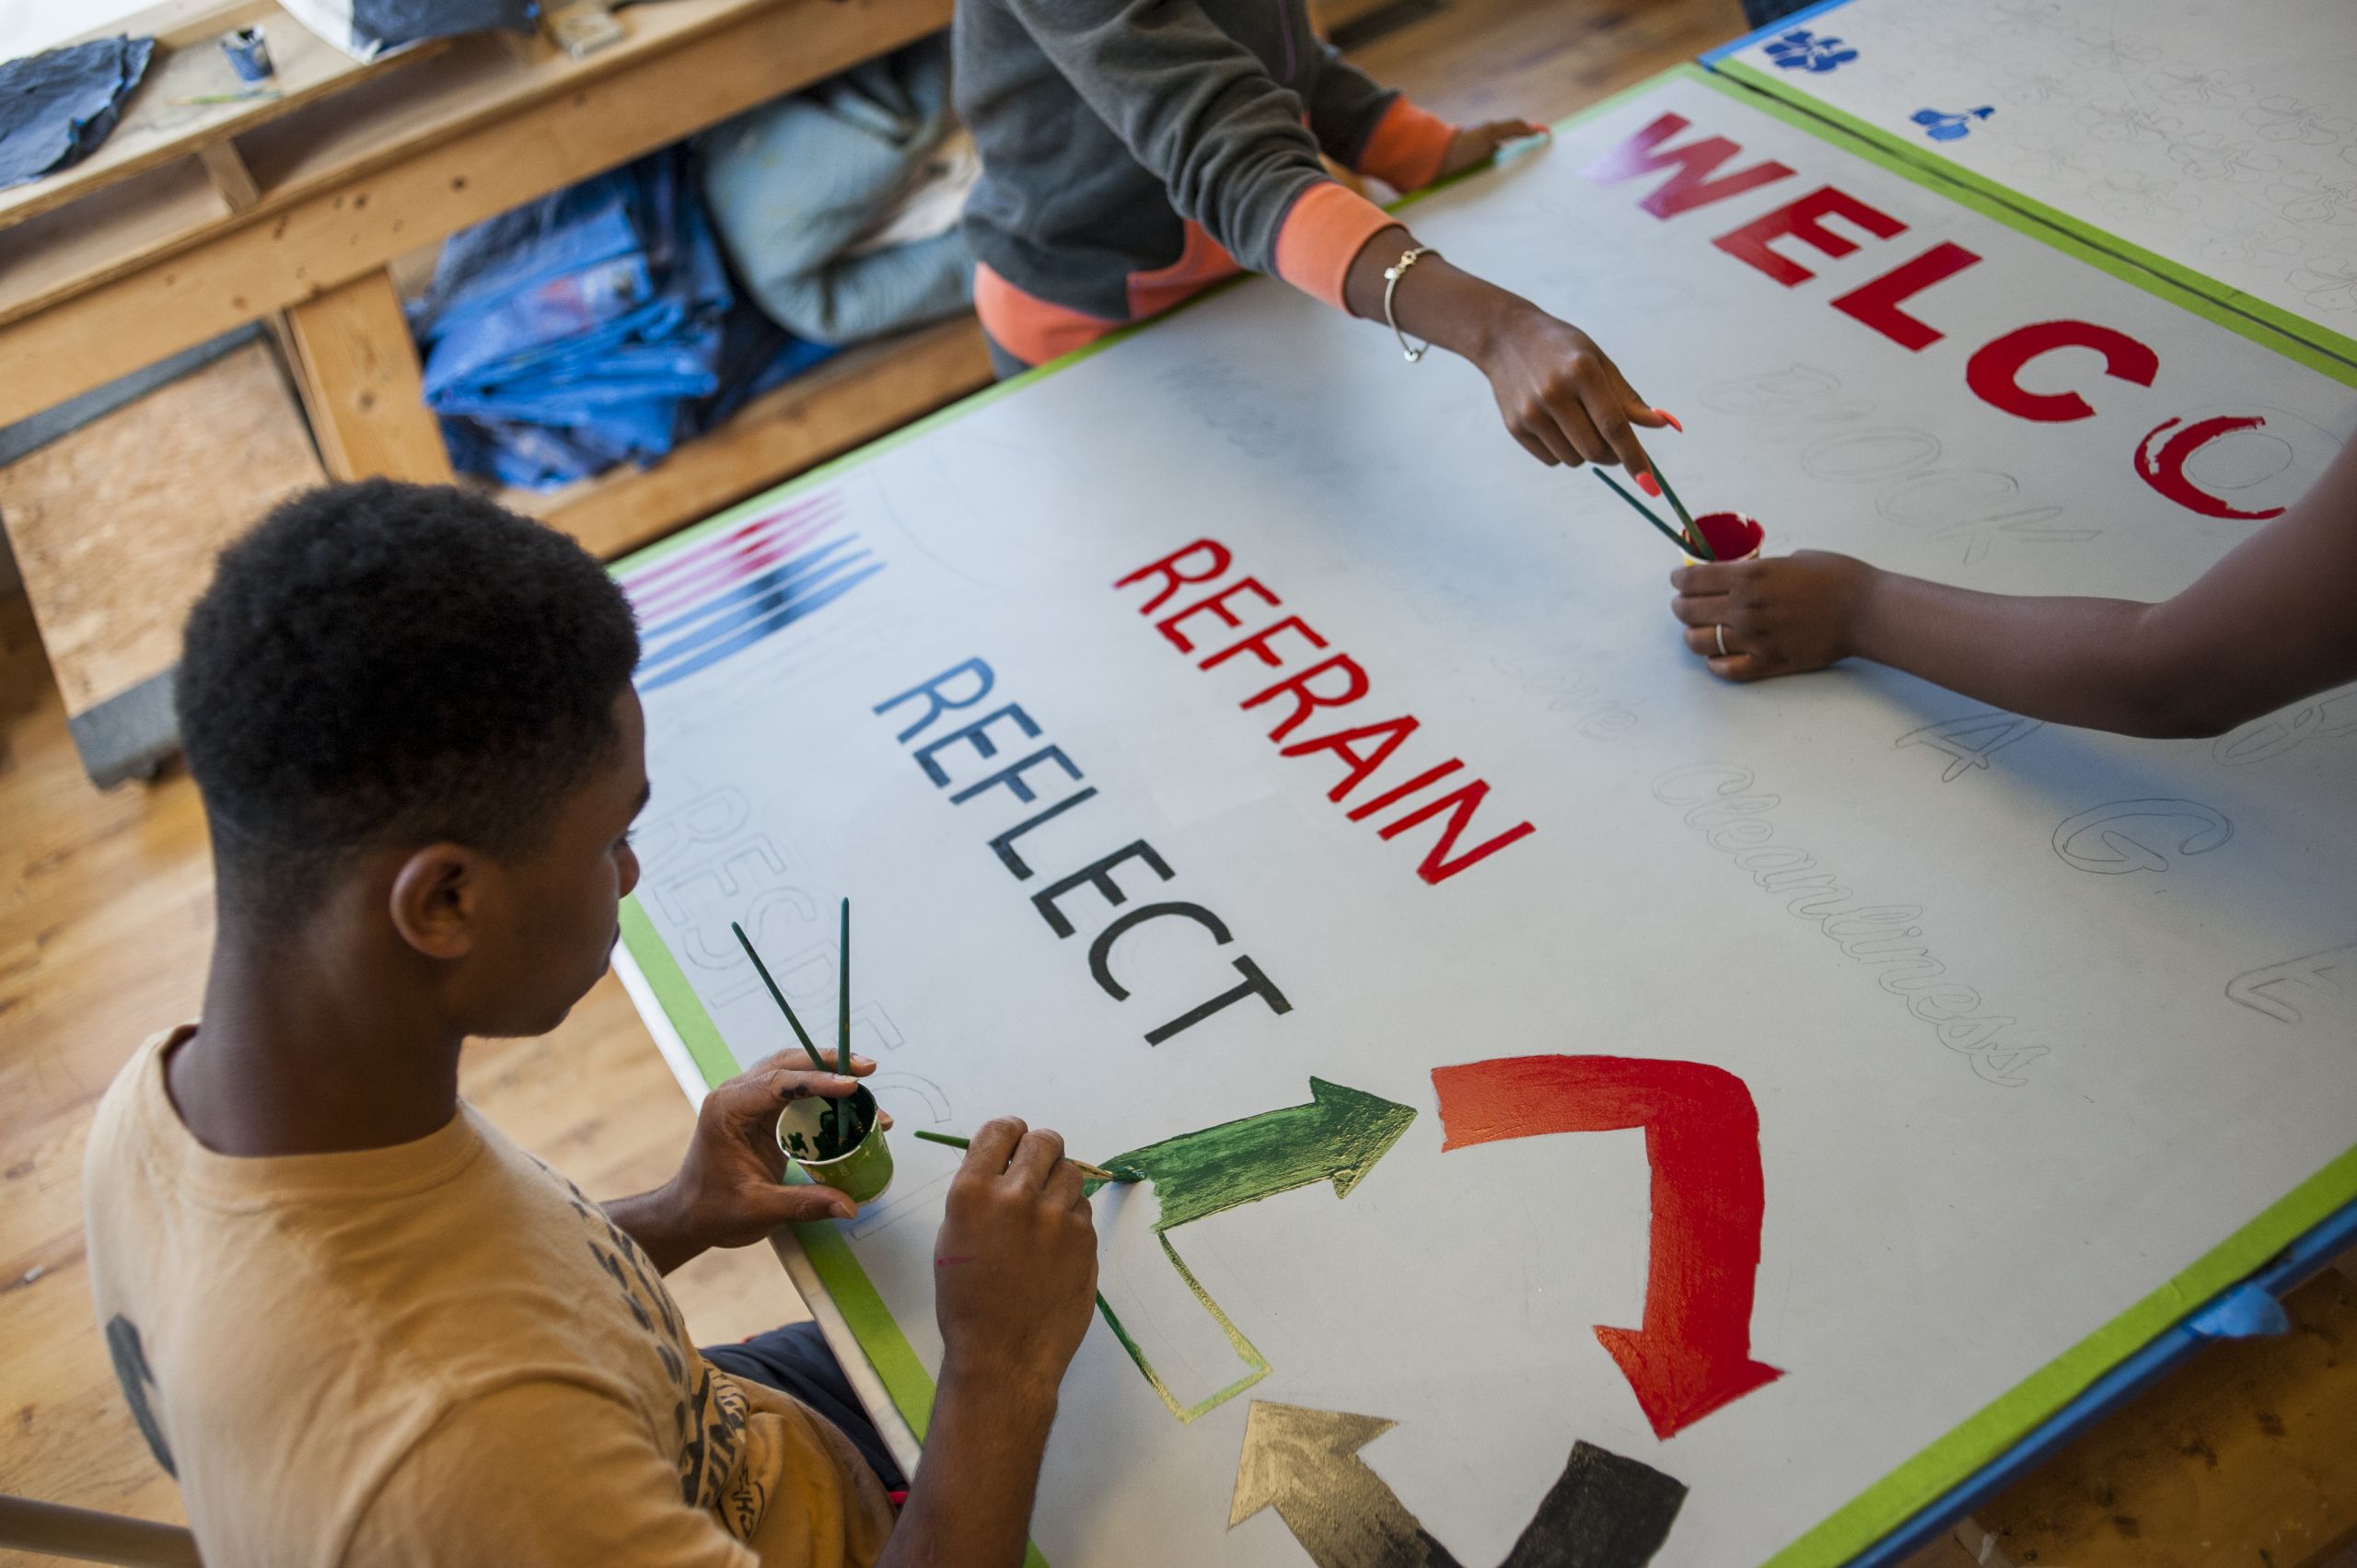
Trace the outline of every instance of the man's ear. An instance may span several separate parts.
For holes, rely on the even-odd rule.
[[[459,844],[441,842],[422,847],[409,855],[396,871],[389,892],[389,912],[396,929],[407,944],[424,956],[443,960],[457,960],[469,955],[478,938],[488,864],[475,852]]]

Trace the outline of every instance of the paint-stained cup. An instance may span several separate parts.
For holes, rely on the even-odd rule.
[[[1733,562],[1753,559],[1759,555],[1764,540],[1764,527],[1748,515],[1727,511],[1701,514],[1692,520],[1719,562]],[[1689,554],[1687,558],[1689,564],[1701,563]]]
[[[790,1102],[780,1114],[777,1135],[780,1148],[813,1182],[837,1189],[860,1204],[880,1198],[890,1184],[895,1167],[877,1103],[869,1090],[863,1086],[841,1101],[811,1096]],[[822,1113],[837,1105],[852,1107],[866,1131],[856,1148],[835,1158],[820,1158]]]

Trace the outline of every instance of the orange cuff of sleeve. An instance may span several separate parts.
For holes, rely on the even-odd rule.
[[[1330,180],[1319,180],[1295,199],[1278,232],[1274,251],[1275,272],[1287,283],[1337,308],[1347,311],[1343,287],[1353,260],[1373,236],[1399,221],[1348,188]]]
[[[1436,179],[1457,131],[1455,126],[1411,103],[1403,96],[1395,99],[1376,125],[1361,154],[1355,171],[1382,180],[1401,192],[1420,189]]]

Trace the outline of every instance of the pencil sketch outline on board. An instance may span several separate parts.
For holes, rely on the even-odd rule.
[[[2220,738],[2212,745],[2212,758],[2223,766],[2238,767],[2267,761],[2294,749],[2313,739],[2335,738],[2357,733],[2357,688],[2346,688],[2257,719]],[[2338,717],[2329,716],[2334,709],[2345,709]]]
[[[1894,741],[1894,749],[1922,745],[1949,758],[1941,782],[1951,784],[1973,769],[1990,770],[1993,755],[2041,728],[2043,723],[2002,710],[1984,710],[1914,729]]]
[[[1127,1151],[1105,1162],[1109,1167],[1142,1171],[1161,1209],[1152,1230],[1173,1268],[1221,1330],[1247,1370],[1239,1379],[1197,1401],[1182,1402],[1100,1293],[1097,1304],[1120,1343],[1172,1414],[1184,1423],[1192,1422],[1269,1376],[1271,1365],[1198,1281],[1170,1243],[1167,1232],[1216,1214],[1324,1181],[1332,1184],[1338,1201],[1348,1196],[1417,1118],[1413,1108],[1312,1075],[1309,1079],[1310,1102],[1266,1110]]]
[[[2198,802],[2174,796],[2116,801],[2095,807],[2063,820],[2053,832],[2052,846],[2057,856],[2078,870],[2099,875],[2120,875],[2142,871],[2166,873],[2177,863],[2171,856],[2185,857],[2210,853],[2227,843],[2235,834],[2234,823],[2221,811]],[[2182,824],[2165,849],[2156,848],[2143,837],[2117,825],[2132,821],[2172,821]]]
[[[2298,1025],[2306,1016],[2289,998],[2267,993],[2270,988],[2280,985],[2298,986],[2322,999],[2334,1001],[2349,994],[2340,981],[2329,977],[2345,970],[2352,981],[2357,981],[2357,942],[2244,972],[2228,981],[2224,992],[2231,1000],[2288,1024]],[[2316,999],[2306,999],[2310,1007],[2316,1005]]]
[[[1784,451],[1797,446],[1800,470],[1821,483],[1872,484],[1875,513],[1893,526],[1945,542],[1961,542],[1963,564],[1977,564],[1997,542],[2085,543],[2100,536],[2102,528],[2063,522],[2065,507],[2026,500],[2018,477],[1989,467],[1941,467],[1946,446],[1933,433],[1898,423],[1869,424],[1879,412],[1875,401],[1845,392],[1841,378],[1831,372],[1795,361],[1779,368],[1715,381],[1700,389],[1701,400],[1711,411],[1747,420],[1746,438]]]

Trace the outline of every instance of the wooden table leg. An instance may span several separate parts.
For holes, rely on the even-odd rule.
[[[423,402],[420,366],[394,285],[387,272],[371,273],[287,309],[286,320],[298,362],[298,378],[325,467],[333,477],[343,480],[382,476],[424,482],[450,482],[454,476],[435,418]]]

